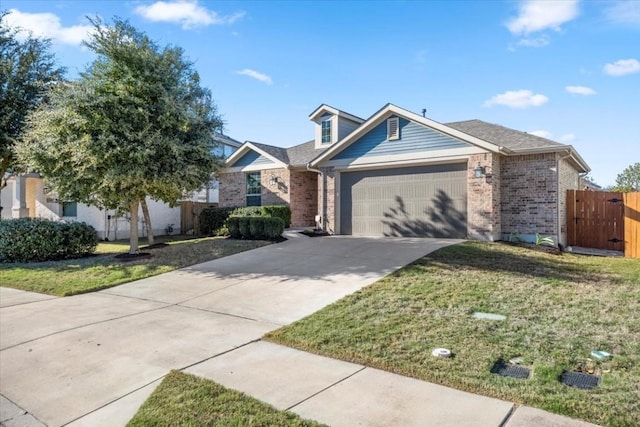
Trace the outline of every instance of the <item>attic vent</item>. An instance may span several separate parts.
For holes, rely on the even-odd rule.
[[[387,119],[387,139],[390,140],[396,140],[400,139],[399,118],[397,117],[391,117]]]

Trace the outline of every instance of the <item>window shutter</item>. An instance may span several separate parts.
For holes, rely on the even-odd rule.
[[[397,117],[392,117],[388,119],[387,120],[387,139],[390,140],[396,140],[400,139],[399,118]]]

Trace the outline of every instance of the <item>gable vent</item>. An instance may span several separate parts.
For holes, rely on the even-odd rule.
[[[397,117],[391,117],[387,119],[387,139],[390,140],[396,140],[400,139],[399,118]]]

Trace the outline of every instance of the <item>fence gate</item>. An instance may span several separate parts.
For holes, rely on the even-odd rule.
[[[567,197],[567,242],[570,246],[574,246],[621,251],[625,251],[625,236],[624,232],[625,214],[624,202],[622,193],[614,192],[586,191],[568,190]]]
[[[190,202],[192,201],[181,201],[181,233],[193,232],[194,235],[199,235],[200,232],[199,227],[199,217],[202,210],[208,207],[216,207],[218,203]]]

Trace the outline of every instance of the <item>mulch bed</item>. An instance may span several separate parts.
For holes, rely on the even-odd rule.
[[[150,254],[152,253],[144,252],[134,254],[126,253],[115,255],[114,258],[121,262],[129,262],[150,258],[154,255]]]
[[[331,235],[323,230],[319,230],[315,229],[313,230],[308,230],[300,231],[300,233],[309,237],[323,237]]]

